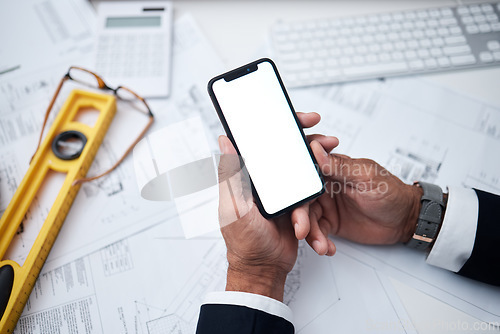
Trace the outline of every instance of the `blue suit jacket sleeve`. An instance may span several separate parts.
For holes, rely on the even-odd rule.
[[[289,334],[294,334],[294,327],[290,322],[280,317],[258,310],[243,306],[222,304],[206,304],[201,307],[196,334],[256,334],[258,333]]]
[[[500,285],[500,197],[483,191],[475,190],[479,201],[479,210],[477,227],[475,241],[471,255],[464,265],[460,270],[458,274],[493,285]]]

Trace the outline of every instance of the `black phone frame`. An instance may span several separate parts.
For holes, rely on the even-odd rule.
[[[233,137],[217,99],[213,90],[213,84],[219,80],[231,81],[250,73],[257,71],[259,63],[267,62],[271,64],[296,123],[311,158],[315,166],[322,185],[322,187],[320,191],[275,213],[271,214],[265,211],[257,191],[256,190],[250,175],[249,176],[251,183],[252,192],[259,210],[263,217],[267,219],[275,218],[288,212],[302,205],[311,200],[320,196],[325,192],[324,183],[324,179],[319,170],[318,164],[311,149],[297,115],[275,64],[270,58],[262,58],[222,74],[215,77],[210,80],[207,87],[209,95],[215,108],[220,121],[228,137],[234,146],[238,154],[241,158],[241,154]]]

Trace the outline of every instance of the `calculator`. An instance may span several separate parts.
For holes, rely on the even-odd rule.
[[[111,87],[124,86],[136,92],[143,97],[168,97],[170,90],[171,62],[172,54],[172,35],[173,5],[171,1],[104,1],[97,4],[99,24],[96,44],[95,63],[95,70]]]

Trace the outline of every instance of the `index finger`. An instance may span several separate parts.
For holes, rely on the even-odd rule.
[[[303,112],[296,112],[297,116],[303,128],[309,128],[314,126],[320,122],[321,118],[321,117],[318,113],[314,112],[305,113]]]

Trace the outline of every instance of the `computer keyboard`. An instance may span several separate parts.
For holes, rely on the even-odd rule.
[[[336,19],[325,19],[291,23],[279,22],[272,29],[272,45],[276,61],[285,82],[289,87],[297,87],[377,78],[401,75],[407,75],[500,65],[500,3],[485,3],[452,7],[424,9]]]

